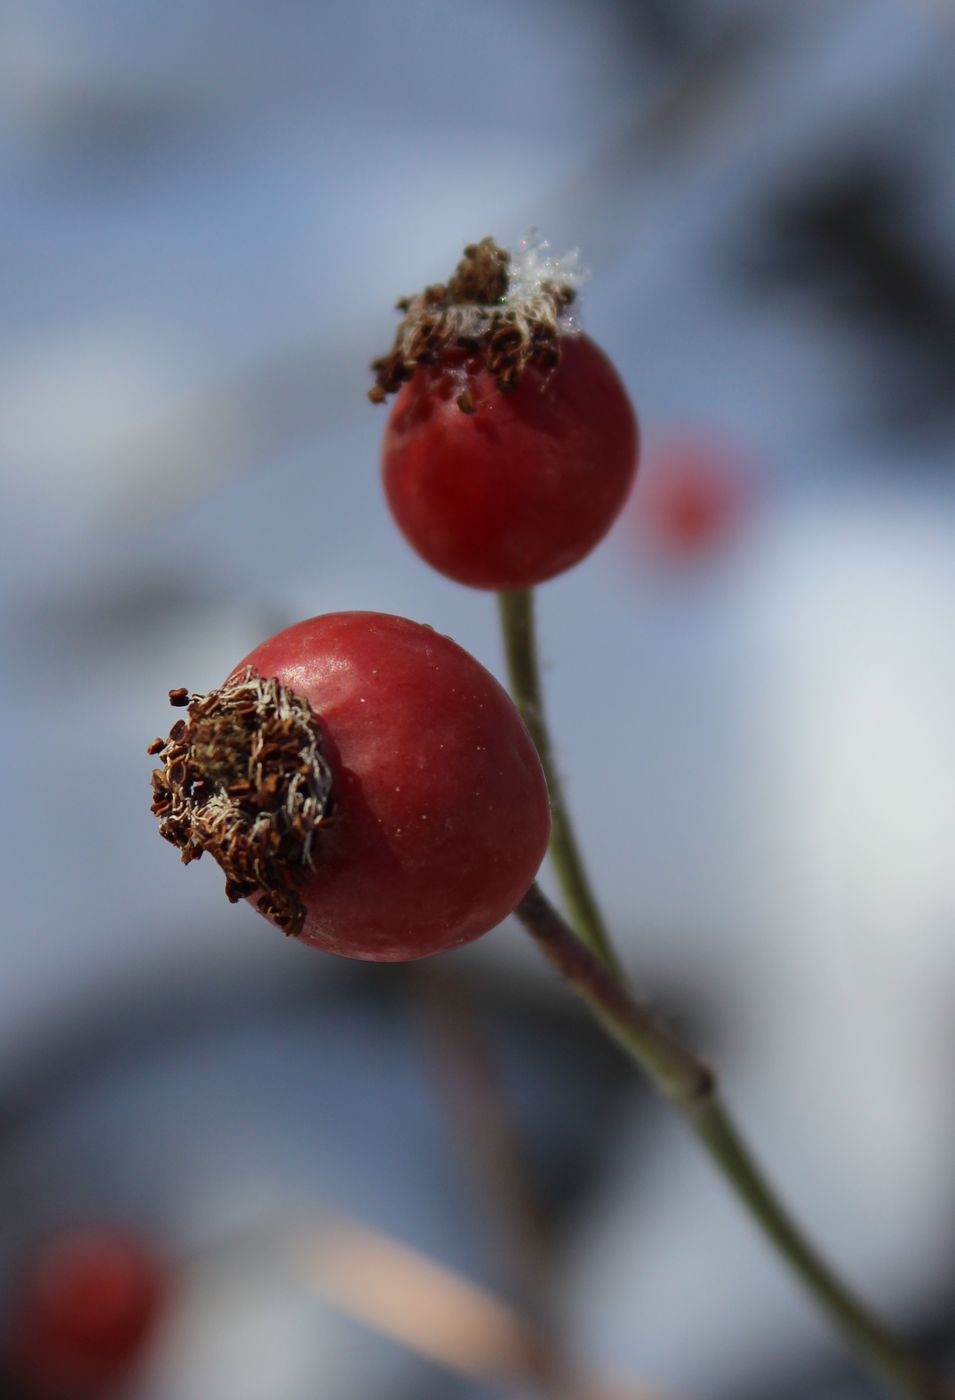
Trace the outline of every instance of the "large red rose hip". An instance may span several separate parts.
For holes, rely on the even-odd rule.
[[[575,295],[571,284],[550,280],[538,267],[530,277],[489,239],[467,250],[454,279],[400,304],[406,312],[393,352],[375,363],[378,379],[371,396],[378,401],[397,389],[382,448],[383,486],[392,514],[407,540],[428,563],[452,579],[471,586],[501,591],[531,587],[564,571],[583,559],[606,534],[627,499],[635,474],[638,451],[637,423],[627,393],[610,361],[594,343],[567,324],[565,314]]]
[[[229,898],[249,897],[275,924],[317,946],[350,957],[392,961],[415,959],[467,942],[492,928],[515,908],[533,881],[549,837],[549,800],[538,756],[512,702],[498,682],[466,651],[424,625],[382,614],[354,612],[317,617],[286,630],[249,654],[220,689],[196,698],[172,691],[172,702],[189,705],[188,715],[152,747],[165,765],[154,774],[155,806],[163,835],[181,848],[185,862],[209,851],[225,869]]]

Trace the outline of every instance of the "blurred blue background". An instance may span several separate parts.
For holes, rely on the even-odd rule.
[[[302,0],[8,0],[0,13],[0,385],[5,764],[4,976],[0,982],[0,1259],[8,1293],[30,1242],[70,1222],[116,1222],[145,1232],[176,1264],[174,1303],[128,1393],[157,1400],[574,1394],[792,1400],[873,1395],[683,1133],[604,1048],[514,926],[425,969],[355,968],[279,939],[247,908],[226,906],[216,868],[181,869],[149,816],[147,743],[168,725],[167,688],[209,689],[258,641],[304,615],[350,607],[388,610],[434,624],[502,674],[492,598],[443,581],[411,554],[387,518],[376,475],[383,411],[367,404],[368,362],[391,344],[394,298],[449,274],[464,244],[488,233],[511,244],[533,227],[591,267],[582,319],[619,367],[641,415],[645,452],[633,502],[600,551],[538,596],[552,723],[580,831],[627,966],[651,998],[723,1067],[727,1097],[795,1207],[859,1286],[929,1347],[943,1348],[951,1330],[954,1276],[955,838],[955,19],[945,0],[520,0],[306,3]],[[492,1303],[562,1342],[555,1380],[494,1331]],[[471,1352],[427,1292],[431,1264],[473,1283]],[[342,1258],[399,1284],[412,1320],[378,1316],[363,1284],[349,1302]]]

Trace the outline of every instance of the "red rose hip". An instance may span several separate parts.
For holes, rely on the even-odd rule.
[[[276,925],[323,949],[356,958],[391,961],[416,959],[469,941],[492,928],[514,909],[533,881],[549,837],[549,800],[538,756],[512,702],[498,682],[466,651],[424,625],[382,614],[355,612],[319,616],[284,631],[249,654],[219,690],[190,699],[184,692],[170,692],[172,701],[190,707],[166,740],[150,747],[164,762],[154,775],[154,805],[163,835],[179,847],[186,862],[208,850],[224,868],[229,898],[249,897]]]
[[[167,1293],[166,1270],[146,1240],[112,1227],[90,1227],[67,1230],[44,1243],[32,1256],[14,1304],[14,1338],[11,1350],[12,1373],[39,1400],[101,1400],[126,1384],[141,1358],[162,1315]]]
[[[493,590],[513,590],[541,583],[578,563],[604,537],[627,499],[635,474],[638,451],[637,423],[627,393],[609,360],[592,341],[564,323],[575,292],[569,283],[511,268],[509,256],[486,240],[469,249],[451,282],[399,304],[406,312],[393,352],[376,363],[375,401],[397,389],[382,448],[383,485],[390,509],[407,540],[428,563],[457,582]]]

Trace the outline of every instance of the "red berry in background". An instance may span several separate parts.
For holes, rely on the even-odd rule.
[[[398,304],[406,313],[391,354],[376,362],[375,401],[398,390],[386,427],[382,453],[383,485],[390,509],[405,538],[429,564],[452,579],[481,589],[513,590],[536,585],[579,563],[607,533],[627,499],[636,471],[638,444],[637,422],[623,383],[603,351],[566,321],[576,292],[551,262],[511,265],[510,257],[487,239],[469,248],[452,281]]]
[[[747,484],[737,451],[731,446],[708,437],[681,434],[649,450],[640,495],[634,514],[642,533],[659,552],[679,561],[711,555],[729,543],[741,521],[747,506]]]
[[[320,948],[354,958],[390,961],[415,959],[468,942],[502,921],[527,893],[545,852],[549,834],[549,798],[537,753],[508,694],[480,664],[453,641],[418,623],[378,613],[354,612],[319,616],[288,629],[253,651],[218,690],[197,698],[171,691],[173,704],[188,703],[188,714],[151,748],[165,763],[154,775],[154,806],[162,834],[179,847],[186,862],[208,851],[223,867],[229,899],[248,898],[279,927]]]
[[[131,1377],[162,1314],[167,1290],[165,1270],[147,1241],[108,1227],[69,1230],[43,1244],[29,1261],[13,1311],[12,1372],[27,1392],[41,1400],[94,1400],[111,1395]]]

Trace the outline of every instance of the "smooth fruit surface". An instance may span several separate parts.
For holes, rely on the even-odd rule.
[[[563,336],[558,367],[548,374],[531,365],[515,388],[502,393],[477,358],[449,365],[421,366],[401,389],[391,409],[382,451],[383,484],[391,512],[407,540],[429,564],[452,579],[481,589],[512,590],[532,586],[563,572],[588,554],[611,527],[628,496],[636,470],[639,440],[635,415],[619,376],[603,352],[584,335]],[[463,412],[457,400],[466,389],[474,412]]]
[[[250,667],[263,678],[273,678],[308,701],[322,731],[324,756],[332,771],[333,819],[316,834],[313,868],[298,891],[306,907],[302,940],[349,957],[378,960],[411,960],[465,943],[500,923],[526,894],[546,850],[549,833],[548,795],[537,753],[508,694],[480,664],[453,641],[416,622],[382,614],[357,612],[322,615],[294,626],[254,650],[233,674]]]

